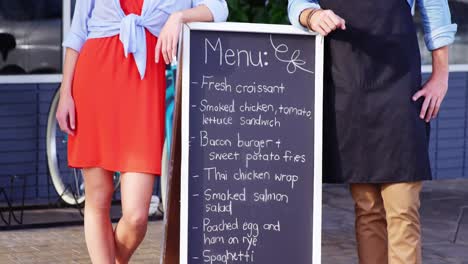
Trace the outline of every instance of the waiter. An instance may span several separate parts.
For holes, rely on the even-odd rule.
[[[342,0],[289,0],[289,15],[291,23],[300,28],[312,30],[325,36],[324,99],[324,181],[330,183],[350,183],[350,190],[355,203],[356,227],[359,260],[361,264],[421,264],[421,232],[419,212],[422,181],[432,179],[428,155],[429,123],[437,114],[448,89],[448,45],[453,42],[457,26],[452,24],[447,0],[416,0],[423,20],[427,48],[432,51],[433,71],[428,81],[421,88],[421,61],[416,32],[412,17],[413,0],[387,0],[383,1],[367,0],[356,1]]]

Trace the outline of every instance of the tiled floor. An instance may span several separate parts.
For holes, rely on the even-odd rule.
[[[91,263],[87,253],[82,226],[77,226],[73,227],[48,228],[44,229],[32,229],[17,231],[0,231],[0,264],[27,263],[42,263],[46,264],[65,263]],[[160,239],[162,235],[162,221],[150,222],[147,234],[144,241],[133,257],[131,263],[151,264],[158,263],[160,254]]]
[[[453,180],[449,181],[443,181],[425,182],[421,197],[421,218],[423,233],[423,264],[468,264],[468,207],[466,210],[464,218],[462,219],[456,243],[453,243],[458,218],[461,208],[468,205],[468,180]],[[346,264],[357,263],[357,258],[355,250],[353,205],[347,188],[339,185],[329,185],[324,188],[323,222],[322,263],[327,264]]]

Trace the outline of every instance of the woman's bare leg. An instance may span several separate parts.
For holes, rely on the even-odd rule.
[[[113,172],[108,171],[101,168],[87,168],[83,170],[85,185],[85,204],[84,221],[85,237],[88,250],[92,263],[99,264],[115,264],[115,248],[112,224],[110,218],[110,209],[113,191],[114,191],[113,180]]]
[[[129,172],[121,173],[121,187],[122,217],[115,228],[116,264],[127,264],[133,254],[144,238],[146,233],[148,220],[149,208],[154,184],[155,176],[151,174]]]

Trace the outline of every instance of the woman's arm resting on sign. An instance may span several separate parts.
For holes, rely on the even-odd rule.
[[[176,12],[171,15],[163,28],[160,33],[156,47],[155,58],[156,63],[158,63],[160,58],[161,53],[166,64],[171,63],[173,59],[176,55],[179,37],[182,27],[183,23],[198,22],[214,22],[215,17],[211,10],[208,6],[202,4],[192,8]]]
[[[74,135],[75,125],[75,106],[71,91],[72,87],[72,82],[74,74],[76,63],[79,55],[78,51],[71,48],[66,48],[65,61],[63,67],[63,76],[62,83],[60,89],[60,96],[59,103],[56,115],[57,120],[62,131],[63,131],[70,135]]]
[[[420,118],[425,120],[427,122],[436,117],[439,111],[441,105],[446,95],[448,88],[448,79],[449,75],[448,62],[448,52],[449,54],[448,46],[445,46],[432,51],[432,60],[433,70],[431,76],[421,89],[413,96],[413,100],[416,101],[421,97],[424,97],[424,100],[420,114]]]

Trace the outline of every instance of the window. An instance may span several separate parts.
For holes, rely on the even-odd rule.
[[[452,16],[452,22],[458,24],[458,29],[456,37],[454,44],[450,48],[450,56],[449,60],[450,64],[468,64],[468,0],[448,0]],[[417,24],[418,35],[419,41],[422,57],[422,65],[430,65],[432,61],[431,53],[427,49],[424,43],[424,36],[420,17],[417,13],[415,20]]]
[[[61,73],[62,69],[62,0],[0,0],[0,75],[25,74],[52,74]]]

